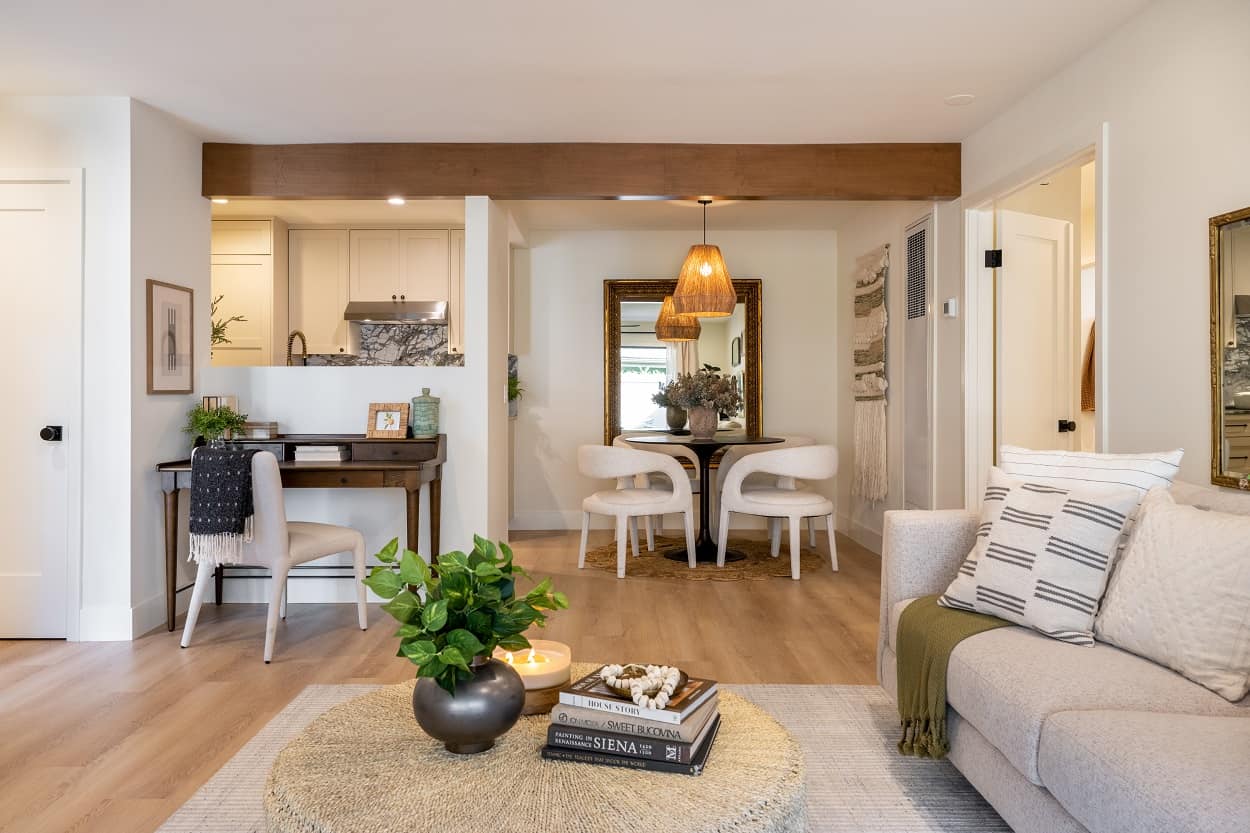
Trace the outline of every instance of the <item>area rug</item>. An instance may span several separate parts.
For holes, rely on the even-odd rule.
[[[897,752],[898,717],[883,689],[872,686],[743,685],[726,687],[758,703],[780,721],[801,743],[806,761],[809,826],[810,833],[1010,833],[1010,829],[948,762],[899,756]],[[331,707],[377,687],[366,685],[316,685],[307,687],[213,776],[188,802],[166,821],[157,833],[264,833],[263,793],[267,774],[278,753],[308,724]]]
[[[726,563],[724,567],[702,562],[692,571],[686,561],[669,560],[663,553],[686,546],[683,538],[656,535],[654,552],[646,551],[645,538],[640,529],[639,556],[634,558],[631,550],[627,548],[626,576],[656,578],[675,578],[696,581],[721,581],[760,580],[777,577],[790,579],[791,575],[788,539],[783,540],[780,556],[773,558],[769,553],[770,548],[767,540],[730,539],[729,548],[743,553],[746,557],[739,561]],[[615,573],[617,568],[616,542],[587,550],[586,566]],[[803,573],[829,568],[828,557],[804,545],[800,549],[800,568]],[[806,540],[806,530],[802,537]]]

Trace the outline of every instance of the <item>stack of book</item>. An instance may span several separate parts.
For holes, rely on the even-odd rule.
[[[348,460],[351,456],[347,445],[296,445],[295,450],[295,461],[300,462],[339,462]]]
[[[542,751],[543,758],[629,768],[699,775],[705,766],[720,724],[716,681],[691,678],[682,689],[676,690],[664,709],[644,708],[611,693],[597,671],[560,690],[558,705],[552,710],[547,742]]]

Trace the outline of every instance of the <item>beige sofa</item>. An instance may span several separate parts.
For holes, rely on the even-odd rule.
[[[1058,642],[1021,627],[1010,627],[979,634],[960,643],[952,653],[948,670],[950,760],[1017,833],[1228,833],[1250,831],[1250,696],[1235,704],[1165,668],[1106,644],[1084,647]],[[900,613],[913,598],[944,590],[973,544],[978,515],[962,511],[893,511],[885,514],[877,677],[892,697],[896,696],[895,636]],[[1250,496],[1177,483],[1172,492],[1179,502],[1250,515]]]

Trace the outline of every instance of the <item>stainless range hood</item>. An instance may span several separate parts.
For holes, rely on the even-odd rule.
[[[364,302],[349,302],[344,313],[344,319],[349,322],[384,324],[426,324],[447,325],[447,301],[404,301]]]

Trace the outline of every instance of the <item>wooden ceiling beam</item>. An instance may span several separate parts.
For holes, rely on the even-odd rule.
[[[623,197],[688,198],[703,196],[742,199],[919,200],[957,198],[961,192],[960,143],[839,144],[779,144],[507,143],[367,143],[263,145],[204,143],[202,181],[204,196],[292,199],[381,199],[396,195],[412,198],[487,196],[498,199],[607,199]]]

